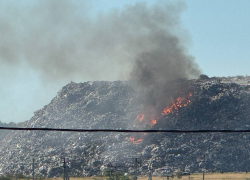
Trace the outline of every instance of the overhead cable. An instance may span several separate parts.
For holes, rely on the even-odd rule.
[[[227,129],[220,129],[216,130],[212,129],[207,129],[189,130],[182,130],[174,129],[176,130],[168,129],[157,129],[143,130],[139,130],[121,129],[70,129],[52,128],[28,128],[10,127],[0,127],[0,130],[6,130],[25,131],[50,131],[69,132],[109,132],[128,133],[245,133],[250,132],[250,129],[237,130]]]

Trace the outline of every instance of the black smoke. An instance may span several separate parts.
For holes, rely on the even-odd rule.
[[[138,2],[126,5],[122,8],[96,13],[95,7],[91,7],[90,1],[60,0],[35,0],[28,3],[25,1],[1,1],[0,12],[0,32],[1,36],[0,45],[0,63],[5,66],[0,66],[0,70],[4,68],[8,74],[17,71],[23,68],[28,71],[36,72],[41,81],[47,84],[56,84],[56,82],[82,81],[93,80],[132,80],[140,91],[146,104],[152,105],[156,104],[158,100],[165,92],[166,95],[165,81],[181,78],[192,78],[199,75],[199,69],[192,56],[189,55],[186,46],[187,34],[185,30],[181,28],[181,14],[186,7],[184,3],[163,1],[150,6],[145,2]],[[9,67],[9,71],[5,69]]]
[[[49,79],[77,78],[86,77],[93,81],[93,79],[102,80],[127,79],[132,78],[144,85],[150,82],[161,82],[167,79],[171,79],[181,77],[188,77],[197,75],[197,65],[194,63],[193,58],[187,55],[175,31],[179,30],[181,12],[186,6],[182,3],[161,3],[149,6],[144,2],[138,2],[134,4],[125,6],[121,9],[115,9],[111,10],[106,13],[100,13],[96,16],[92,15],[87,2],[83,1],[81,6],[74,1],[64,0],[37,0],[27,6],[23,2],[9,3],[1,7],[0,26],[1,39],[0,44],[0,62],[5,63],[11,66],[25,64],[39,72],[45,77]],[[129,77],[130,72],[132,76]]]

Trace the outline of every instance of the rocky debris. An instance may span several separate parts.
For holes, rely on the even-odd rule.
[[[32,159],[35,158],[35,174],[49,177],[62,176],[62,158],[66,157],[70,176],[90,176],[103,173],[110,162],[119,165],[121,171],[133,173],[135,168],[134,158],[139,157],[138,171],[142,174],[146,174],[150,169],[156,174],[167,174],[179,169],[184,169],[188,172],[197,172],[204,168],[210,171],[249,171],[249,141],[250,134],[246,133],[228,134],[217,133],[195,134],[162,133],[148,134],[106,133],[101,132],[92,133],[47,132],[41,131],[10,131],[1,140],[0,156],[1,154],[0,168],[3,173],[32,175]],[[157,129],[179,129],[183,130],[198,129],[250,129],[250,86],[233,83],[222,83],[221,78],[205,78],[196,80],[180,80],[169,82],[167,88],[177,88],[173,97],[186,95],[191,92],[189,105],[180,107],[172,113],[162,115],[153,126],[147,126],[140,122],[136,122],[136,117],[142,106],[140,96],[132,87],[129,82],[99,82],[71,83],[62,88],[51,102],[42,109],[35,112],[31,120],[17,125],[21,127],[35,127],[101,129],[138,129],[142,128]]]

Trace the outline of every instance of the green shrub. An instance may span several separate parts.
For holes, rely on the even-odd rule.
[[[11,176],[0,176],[0,180],[11,180],[12,179]]]
[[[131,179],[127,176],[126,175],[125,177],[123,172],[116,171],[118,172],[111,171],[111,173],[110,172],[109,168],[108,170],[105,171],[104,176],[109,178],[106,179],[108,180],[112,179],[110,180],[116,180],[114,179],[119,180],[129,180]],[[110,173],[111,175],[111,176],[110,178]]]
[[[183,171],[178,171],[176,172],[176,176],[178,179],[182,178],[183,173],[181,172]]]
[[[16,174],[16,178],[19,179],[26,179],[26,176],[22,175],[24,174],[18,173],[20,174]]]

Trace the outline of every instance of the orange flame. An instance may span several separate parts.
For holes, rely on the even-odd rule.
[[[140,121],[141,122],[142,122],[144,118],[144,114],[140,114],[142,115],[137,115],[136,119]]]
[[[187,105],[191,103],[190,98],[192,95],[192,93],[190,93],[185,97],[179,97],[174,100],[173,98],[172,100],[172,104],[163,109],[161,115],[167,115],[171,113],[174,114],[172,113],[178,112],[178,109],[182,107],[186,107]],[[139,115],[137,115],[136,120],[140,121],[141,122],[146,121],[151,126],[155,125],[161,116],[155,117],[153,116],[156,116],[154,108],[149,107],[144,110],[144,113],[142,113]],[[143,136],[142,136],[138,139],[136,141],[134,137],[129,137],[129,139],[132,143],[137,145],[141,143],[143,140]],[[147,121],[150,120],[151,118],[151,121]],[[145,134],[144,135],[145,137]]]
[[[189,98],[190,97],[192,96],[192,93],[189,93],[187,97],[179,97],[174,100],[172,98],[172,104],[163,109],[162,113],[160,114],[163,115],[167,115],[171,113],[173,114],[173,113],[177,112],[179,108],[184,107],[186,107],[191,102]],[[148,120],[146,119],[150,119],[150,116],[149,118],[147,114],[147,116],[145,119],[145,114],[143,113],[139,114],[141,115],[137,115],[136,120],[141,121],[139,122],[146,121]],[[157,123],[157,121],[160,117],[158,116],[157,118],[153,117],[149,122],[149,125],[153,126],[153,125]],[[148,114],[148,112],[146,113]]]
[[[157,120],[153,119],[151,121],[152,125],[156,124]]]
[[[171,113],[172,113],[173,115],[174,111],[178,111],[178,107],[179,108],[184,106],[185,108],[191,101],[188,99],[183,97],[179,97],[172,103],[173,104],[167,107],[163,110],[162,115],[167,115]],[[191,92],[190,94],[189,92],[189,96],[192,96]]]
[[[142,138],[135,140],[135,138],[133,137],[131,137],[129,138],[132,143],[135,144],[139,144],[144,140]]]

